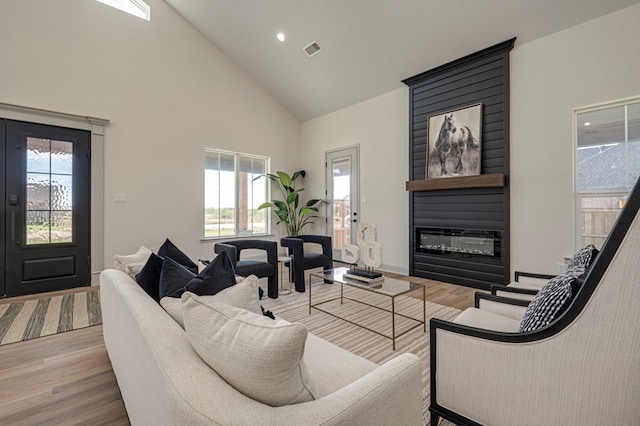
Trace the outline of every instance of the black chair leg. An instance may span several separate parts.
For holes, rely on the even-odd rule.
[[[275,275],[268,278],[268,291],[267,293],[269,298],[276,299],[278,298],[279,291],[278,286],[278,279],[277,275]]]

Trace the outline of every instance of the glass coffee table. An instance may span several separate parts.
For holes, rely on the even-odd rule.
[[[310,273],[309,282],[309,313],[311,314],[312,308],[392,340],[393,350],[395,350],[396,339],[421,326],[426,333],[426,289],[424,285],[407,281],[386,277],[381,281],[370,283],[363,283],[343,276],[349,270],[343,267],[334,269]],[[323,304],[338,300],[343,304],[345,299],[372,307],[376,309],[391,313],[392,331],[391,335],[379,332],[354,321],[347,319],[320,307]],[[410,293],[421,290],[422,298],[422,319],[416,318],[396,312],[396,297]],[[391,301],[391,310],[365,302],[352,297],[344,296],[344,286],[370,292],[389,297]],[[313,303],[312,298],[312,291],[313,277],[329,282],[340,284],[340,296],[327,299]],[[416,323],[397,335],[396,334],[396,315]]]

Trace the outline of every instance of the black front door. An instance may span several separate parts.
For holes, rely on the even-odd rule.
[[[90,285],[90,132],[82,130],[0,119],[1,160],[4,167],[2,194],[5,200],[2,220],[4,231],[0,243],[4,273],[2,289],[4,296],[10,296],[42,292]]]

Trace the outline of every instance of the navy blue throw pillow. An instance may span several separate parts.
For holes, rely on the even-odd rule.
[[[163,258],[152,252],[144,267],[141,270],[135,277],[136,281],[145,291],[150,296],[156,301],[160,300],[159,289],[160,276],[163,263]]]
[[[157,254],[162,257],[168,257],[172,259],[176,262],[182,265],[189,270],[195,274],[199,273],[198,272],[198,268],[196,264],[184,253],[167,238],[158,251]]]
[[[185,290],[200,296],[205,295],[214,295],[224,289],[232,286],[236,284],[235,273],[232,262],[227,252],[223,251],[213,260],[206,267],[200,274],[192,279],[187,285]]]
[[[164,296],[175,297],[180,297],[184,291],[185,286],[195,277],[195,274],[171,258],[165,256],[161,271],[159,286],[159,296],[161,300]]]
[[[166,278],[161,278],[161,291],[160,298],[164,295],[171,297],[181,297],[183,293],[187,291],[195,294],[199,296],[216,294],[225,288],[230,287],[236,284],[235,273],[231,260],[226,250],[220,254],[212,261],[207,266],[199,275],[195,276],[192,274],[190,277],[183,272],[175,267],[180,265],[175,262],[167,266],[166,283],[163,284]],[[165,274],[165,267],[163,264],[163,277]],[[165,291],[163,294],[163,287]]]

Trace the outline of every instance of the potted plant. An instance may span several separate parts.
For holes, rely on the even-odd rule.
[[[279,201],[275,199],[261,204],[258,209],[272,208],[273,213],[279,218],[277,224],[284,223],[288,236],[294,236],[299,235],[303,227],[312,222],[312,219],[317,217],[318,205],[327,201],[319,199],[312,199],[301,205],[300,202],[300,194],[305,188],[296,189],[296,181],[300,178],[304,178],[306,173],[303,169],[295,172],[292,176],[282,171],[277,171],[276,174],[264,174],[254,179],[254,180],[265,177],[271,180],[279,189],[283,199]]]

